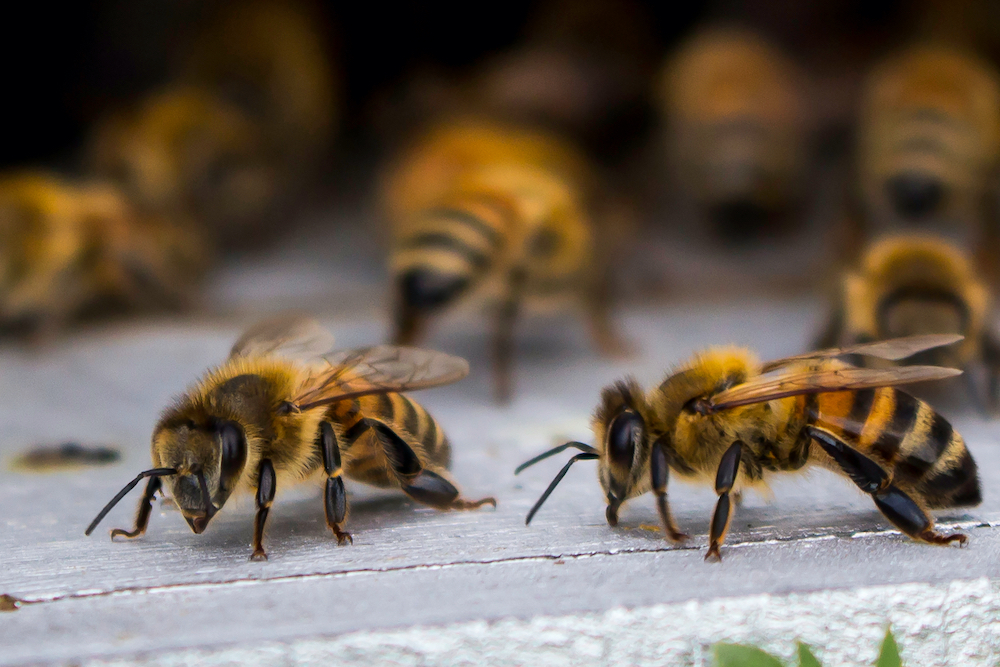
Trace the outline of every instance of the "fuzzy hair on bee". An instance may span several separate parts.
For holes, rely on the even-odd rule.
[[[867,247],[856,266],[842,275],[832,312],[817,343],[818,347],[829,347],[893,337],[927,334],[960,334],[965,339],[957,344],[928,351],[915,359],[921,362],[963,368],[973,399],[988,412],[995,412],[1000,406],[1000,344],[992,327],[994,307],[987,281],[981,276],[974,258],[960,246],[937,236],[912,233],[881,237]],[[986,370],[987,382],[977,387],[978,370]]]
[[[580,450],[561,470],[526,517],[528,524],[576,460],[597,460],[599,481],[607,501],[606,520],[614,527],[622,504],[653,490],[665,536],[676,543],[688,537],[677,528],[667,503],[667,485],[671,473],[689,481],[713,486],[719,497],[710,525],[706,560],[721,559],[721,548],[732,517],[732,498],[747,488],[769,493],[769,481],[776,476],[819,466],[851,479],[875,504],[887,519],[911,538],[933,544],[966,543],[966,535],[938,533],[929,510],[979,504],[981,496],[976,465],[960,435],[932,408],[895,387],[901,384],[951,378],[961,371],[933,366],[858,368],[837,358],[851,354],[896,360],[960,340],[960,335],[927,335],[829,349],[763,363],[749,350],[735,347],[707,349],[671,371],[661,384],[645,392],[631,377],[604,389],[592,423],[595,445],[570,441],[520,465],[516,473],[570,447]]]
[[[41,335],[52,334],[80,318],[102,314],[181,307],[191,301],[207,258],[207,245],[191,226],[170,218],[142,213],[112,184],[98,181],[76,182],[47,172],[14,172],[0,179],[0,324],[11,331]]]
[[[988,218],[994,209],[991,199],[993,174],[1000,158],[1000,77],[991,65],[966,52],[944,46],[920,46],[897,52],[872,69],[865,84],[860,111],[857,153],[857,187],[861,216],[873,235],[893,230],[922,228],[949,236],[973,248],[989,235]]]
[[[267,560],[262,537],[277,489],[313,480],[325,484],[324,502],[327,524],[340,545],[354,540],[343,528],[349,513],[344,478],[402,492],[418,502],[442,510],[471,509],[496,502],[492,497],[474,501],[463,499],[448,470],[452,451],[442,428],[424,408],[400,392],[447,384],[466,376],[469,365],[460,358],[419,349],[391,346],[332,351],[333,337],[312,320],[295,316],[258,323],[239,339],[225,362],[208,372],[163,413],[153,432],[151,449],[153,468],[141,473],[107,504],[85,531],[89,535],[112,508],[144,478],[149,478],[131,530],[114,529],[110,536],[134,538],[146,532],[154,496],[166,489],[194,533],[200,534],[232,495],[254,495],[257,506],[251,560]]]
[[[245,242],[266,221],[268,212],[276,206],[283,188],[282,175],[255,122],[240,109],[204,89],[180,85],[155,92],[132,107],[109,115],[100,121],[92,132],[87,151],[88,168],[101,177],[116,183],[138,207],[151,213],[197,220],[209,236],[217,240]]]
[[[583,157],[571,146],[552,135],[517,127],[467,119],[435,127],[417,140],[387,172],[382,200],[393,230],[391,265],[396,294],[395,343],[408,344],[420,337],[429,320],[461,303],[484,304],[495,310],[493,354],[496,398],[509,401],[513,329],[523,307],[555,307],[574,302],[586,312],[597,347],[611,355],[626,349],[610,324],[608,274],[617,244],[610,231],[597,222],[596,180]]]
[[[762,36],[746,30],[716,28],[700,32],[684,43],[666,63],[658,85],[659,103],[666,127],[666,147],[670,172],[676,187],[677,203],[693,217],[708,224],[724,241],[740,243],[792,228],[804,197],[808,133],[807,108],[802,75],[788,57]]]

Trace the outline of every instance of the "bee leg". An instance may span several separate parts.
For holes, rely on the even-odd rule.
[[[493,362],[495,382],[495,398],[498,403],[503,404],[509,403],[512,393],[512,364],[514,325],[520,310],[521,293],[523,284],[525,278],[523,269],[514,269],[510,275],[507,295],[498,308],[493,343]]]
[[[276,485],[275,471],[270,459],[263,459],[259,468],[256,498],[257,512],[255,519],[254,540],[254,550],[249,559],[253,561],[268,560],[263,547],[263,533],[268,514],[275,495]]]
[[[463,510],[474,509],[486,504],[491,504],[495,509],[496,501],[492,496],[475,501],[471,501],[461,498],[459,490],[448,480],[443,476],[428,469],[423,469],[407,484],[403,486],[403,491],[416,501],[442,510],[447,509]]]
[[[729,495],[738,473],[743,445],[742,441],[735,441],[723,455],[718,468],[715,485],[715,489],[719,497],[710,527],[710,545],[704,560],[721,561],[720,547],[728,530],[731,518],[731,504]]]
[[[652,488],[657,498],[657,506],[663,529],[667,538],[674,542],[680,542],[686,540],[689,536],[679,531],[676,526],[669,510],[666,491],[669,474],[669,462],[667,445],[659,439],[654,445],[652,453],[650,469]]]
[[[586,295],[586,309],[592,337],[602,355],[614,358],[624,358],[632,355],[635,350],[634,345],[622,337],[612,322],[611,311],[612,300],[611,295],[610,276],[604,276],[592,286]]]
[[[323,421],[320,425],[319,443],[321,447],[325,471],[327,475],[325,494],[325,510],[328,527],[332,530],[337,539],[339,546],[349,542],[353,545],[353,539],[350,533],[342,531],[342,525],[346,519],[348,509],[346,492],[343,480],[343,472],[340,451],[335,431],[329,422]]]
[[[963,545],[967,542],[967,536],[959,533],[943,535],[934,530],[932,518],[906,493],[894,485],[888,473],[877,463],[848,445],[828,431],[809,426],[807,430],[809,434],[855,483],[863,491],[871,495],[876,505],[886,518],[904,533],[917,540],[941,545],[956,541]]]
[[[154,496],[162,487],[162,482],[159,476],[153,476],[149,478],[142,497],[139,503],[136,515],[135,526],[132,531],[127,531],[123,529],[113,529],[110,533],[112,540],[119,536],[125,537],[131,539],[135,538],[141,535],[146,531],[152,508]]]

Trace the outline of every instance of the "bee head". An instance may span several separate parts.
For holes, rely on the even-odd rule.
[[[224,504],[240,480],[247,458],[247,442],[244,430],[237,422],[228,420],[210,421],[200,424],[191,419],[176,423],[166,423],[153,435],[154,460],[158,466],[175,469],[177,473],[165,478],[172,497],[193,531],[200,534],[215,514]]]
[[[617,525],[619,507],[627,500],[646,492],[650,487],[648,480],[649,453],[652,440],[646,416],[651,414],[641,389],[635,379],[629,378],[605,389],[599,406],[594,415],[593,426],[597,447],[577,442],[569,442],[550,450],[518,467],[516,473],[546,458],[572,447],[583,452],[572,457],[555,478],[527,516],[526,523],[530,523],[534,515],[575,462],[581,460],[598,460],[598,477],[608,504],[606,515],[609,524]]]
[[[610,525],[617,525],[618,508],[627,500],[646,492],[649,488],[647,471],[651,441],[650,432],[652,424],[648,424],[645,415],[651,415],[644,394],[635,379],[627,378],[605,389],[602,393],[601,402],[595,413],[592,424],[598,453],[598,477],[608,503],[606,515]]]

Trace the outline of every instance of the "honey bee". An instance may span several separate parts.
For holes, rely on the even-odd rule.
[[[204,90],[192,87],[176,87],[152,94],[135,108],[103,119],[98,125],[91,139],[88,158],[90,169],[101,177],[116,182],[141,210],[174,217],[190,217],[199,221],[210,233],[225,241],[245,239],[248,231],[256,229],[278,200],[282,189],[281,175],[256,123],[239,109]]]
[[[387,178],[384,197],[394,236],[391,265],[397,298],[394,342],[406,345],[419,337],[428,318],[469,297],[496,304],[493,350],[497,398],[508,401],[511,391],[510,371],[513,329],[524,301],[556,303],[576,297],[587,310],[593,334],[602,352],[619,353],[624,347],[611,327],[608,312],[608,269],[594,250],[599,244],[611,254],[612,239],[604,245],[592,215],[594,179],[581,155],[551,135],[485,123],[462,121],[434,129],[406,154]]]
[[[189,300],[204,266],[206,244],[187,226],[164,218],[139,214],[120,191],[106,182],[77,183],[45,172],[19,172],[0,177],[0,324],[12,331],[27,331],[42,335],[52,333],[79,317],[104,311],[133,310],[184,305]]]
[[[324,26],[327,22],[316,3],[299,0],[241,0],[222,3],[216,15],[203,26],[183,60],[178,77],[182,83],[213,92],[243,112],[260,127],[271,151],[284,169],[300,173],[324,157],[336,126],[338,85],[332,66]]]
[[[958,246],[938,237],[913,234],[902,234],[882,238],[867,248],[856,268],[846,272],[842,276],[834,310],[818,344],[823,347],[860,343],[887,338],[926,334],[959,334],[965,337],[961,344],[929,350],[920,355],[918,362],[963,368],[967,382],[974,382],[975,374],[968,372],[978,367],[986,367],[989,375],[988,392],[984,407],[988,411],[996,410],[1000,399],[1000,346],[991,328],[993,309],[990,292],[985,282],[978,276],[974,260]],[[978,399],[978,390],[972,393]]]
[[[872,369],[854,367],[834,357],[855,354],[894,360],[961,339],[955,335],[927,335],[819,351],[760,364],[748,349],[711,348],[677,368],[657,388],[645,393],[634,379],[628,378],[604,389],[592,422],[596,447],[577,442],[565,443],[521,465],[516,473],[570,447],[581,450],[563,468],[525,518],[529,522],[576,460],[598,460],[598,478],[607,499],[606,521],[616,526],[619,509],[625,501],[653,490],[665,536],[676,543],[687,538],[675,525],[668,508],[666,490],[670,470],[683,479],[714,485],[719,498],[710,526],[710,544],[705,560],[721,559],[720,550],[731,520],[731,494],[750,488],[765,489],[773,474],[819,466],[847,476],[870,497],[888,520],[913,539],[934,544],[966,543],[965,534],[939,534],[927,510],[975,505],[981,501],[977,467],[958,432],[927,404],[896,388],[898,384],[947,378],[962,371],[932,366],[913,366]]]
[[[665,66],[660,85],[661,103],[667,125],[669,163],[682,204],[692,210],[695,218],[706,220],[725,241],[743,242],[786,228],[801,203],[806,154],[806,105],[799,72],[786,56],[760,36],[745,31],[716,29],[702,33],[689,40]]]
[[[474,501],[462,498],[448,471],[452,449],[439,424],[417,403],[400,392],[453,383],[468,374],[468,364],[462,358],[414,348],[385,346],[329,353],[332,336],[311,319],[283,318],[256,324],[236,342],[227,361],[213,369],[163,413],[152,435],[152,469],[142,472],[108,503],[85,531],[88,536],[112,508],[144,478],[148,478],[132,530],[112,529],[111,537],[135,538],[146,531],[154,496],[165,484],[192,531],[199,535],[232,494],[254,493],[257,507],[251,560],[266,560],[262,534],[277,488],[319,477],[325,480],[325,509],[327,524],[341,545],[354,540],[343,528],[348,512],[344,477],[376,486],[399,489],[418,502],[440,509],[471,509],[496,502],[492,497]]]
[[[867,80],[860,112],[858,156],[858,188],[865,219],[878,231],[923,225],[955,236],[972,245],[981,240],[991,189],[991,177],[1000,157],[1000,81],[991,66],[966,53],[940,46],[909,49],[886,60],[873,70]]]

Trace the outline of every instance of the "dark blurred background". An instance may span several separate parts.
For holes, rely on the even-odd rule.
[[[60,159],[80,144],[90,123],[104,110],[134,98],[164,82],[169,75],[173,53],[214,4],[197,0],[83,0],[54,7],[46,3],[20,3],[15,14],[9,16],[0,49],[5,67],[8,131],[0,149],[0,163],[5,167]],[[330,22],[335,53],[344,82],[342,149],[359,139],[356,131],[367,131],[371,100],[400,83],[413,71],[429,68],[457,75],[521,40],[530,21],[552,3],[516,0],[492,4],[424,2],[418,4],[320,2]],[[919,29],[920,4],[888,0],[825,0],[803,3],[792,0],[720,0],[677,3],[642,2],[624,3],[628,11],[644,17],[640,26],[649,32],[635,37],[637,43],[648,38],[660,57],[698,24],[710,20],[737,21],[763,31],[808,65],[831,71],[853,64],[862,69],[864,60],[879,54]]]

